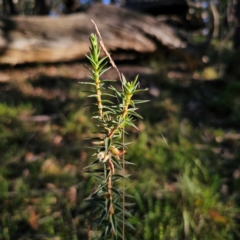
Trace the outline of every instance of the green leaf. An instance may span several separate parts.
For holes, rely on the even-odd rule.
[[[95,91],[91,91],[85,90],[80,92],[87,93],[95,93]]]
[[[133,121],[128,121],[130,120],[126,121],[126,124],[133,127],[138,130],[140,130],[131,122]]]
[[[99,227],[103,220],[106,216],[107,214],[105,210],[103,210],[99,218],[98,217],[97,225],[97,229]]]
[[[103,108],[107,109],[111,112],[115,114],[116,112],[116,111],[112,109],[113,108],[107,106],[103,106]]]
[[[118,223],[117,230],[118,235],[116,239],[113,240],[121,240],[119,239],[124,240],[122,239],[127,240],[125,235],[123,239],[122,232],[122,223],[120,227]]]
[[[128,161],[124,161],[124,163],[124,164],[129,165],[136,165],[136,164]],[[123,163],[122,161],[119,163]]]
[[[112,160],[115,166],[116,166],[120,169],[122,169],[122,167],[118,159],[114,156],[112,156]]]
[[[93,162],[93,163],[83,168],[84,169],[86,169],[95,165],[100,162],[98,159],[97,160]]]
[[[97,72],[98,70],[101,74],[102,69],[106,66],[108,62],[107,61],[105,62],[98,66],[100,67],[97,68]]]
[[[107,216],[109,215],[109,212],[111,204],[111,200],[110,199],[106,199],[106,209],[105,207]]]
[[[125,121],[125,119],[121,117],[120,118],[118,122],[118,126],[121,126]]]
[[[103,139],[99,137],[93,137],[91,138],[85,138],[84,141],[90,141],[88,140],[93,141],[103,141]]]
[[[111,144],[111,139],[106,137],[104,141],[105,141],[105,154],[108,154],[109,148]]]
[[[80,84],[91,85],[95,86],[95,83],[89,82],[79,82]]]
[[[111,223],[107,225],[105,229],[104,236],[104,240],[107,240],[111,230]]]
[[[135,111],[139,109],[137,108],[130,108],[127,110],[131,111]]]
[[[103,190],[103,194],[99,195],[99,191],[100,193],[105,186],[106,188],[106,184],[108,183],[105,182],[104,181],[98,186],[97,190],[93,193],[93,195],[102,196],[106,194],[105,190],[104,192]],[[103,185],[103,182],[105,183]]]
[[[105,179],[105,178],[99,175],[91,174],[91,176],[99,180],[101,180],[101,181]]]
[[[135,200],[136,197],[132,195],[128,194],[125,194],[125,197],[130,198],[134,198]]]
[[[110,111],[105,111],[103,114],[104,116],[109,115],[114,115],[117,114]]]
[[[97,67],[97,63],[89,56],[86,54],[85,56],[87,57],[93,67],[96,68]]]
[[[115,97],[117,96],[107,93],[102,93],[102,96],[108,96],[116,98]]]
[[[97,119],[101,119],[101,117],[99,116],[92,116],[93,120],[94,118]]]
[[[136,206],[136,203],[132,203],[124,202],[125,207],[129,207]],[[121,204],[122,206],[122,203]],[[131,213],[130,212],[130,214],[131,214]]]
[[[102,203],[100,205],[102,206],[103,201],[105,205],[105,198],[100,197],[98,198],[89,198],[83,199],[88,202],[93,202],[99,204],[97,203]]]
[[[103,89],[105,89],[103,87],[105,83],[101,83],[100,85],[99,83],[99,87],[98,90]]]
[[[83,67],[90,71],[95,77],[96,72],[92,69],[84,65]]]
[[[104,79],[102,80],[100,81],[102,82],[116,82],[116,80]]]
[[[93,95],[88,95],[89,99],[91,97],[97,97],[97,94],[91,94]]]
[[[122,197],[122,194],[119,192],[121,191],[119,191],[114,187],[112,187],[111,190],[120,197]]]
[[[106,57],[101,58],[98,63],[99,63],[99,65],[105,60],[109,57],[108,56],[104,56]]]
[[[100,71],[99,76],[100,76],[104,73],[112,68],[113,67],[109,67]]]
[[[124,176],[119,174],[114,174],[112,177],[112,181],[117,181],[118,179],[122,179],[123,178],[127,180],[130,180],[127,178],[131,175],[128,175]]]
[[[143,117],[137,113],[133,111],[129,110],[131,111],[128,110],[128,114],[134,116],[139,117],[137,118],[143,119]]]
[[[142,104],[143,103],[150,102],[150,100],[133,100],[132,99],[131,104]]]
[[[112,101],[108,100],[102,100],[102,104],[103,103],[107,102],[106,103],[114,104]]]
[[[125,147],[131,144],[132,144],[132,142],[122,143],[117,142],[113,142],[114,145],[122,147]]]
[[[83,172],[90,173],[104,173],[104,169],[103,168],[98,168],[100,169],[89,170]]]
[[[128,227],[134,230],[136,230],[134,226],[128,221],[125,219],[124,220],[124,224]],[[116,213],[118,222],[120,222],[122,226],[122,214],[117,214]]]
[[[141,89],[133,91],[132,93],[134,94],[140,92],[147,91],[149,89],[147,88],[143,89]]]
[[[133,82],[133,85],[136,86],[138,85],[138,79],[139,75],[136,75],[136,76]]]
[[[123,205],[116,202],[114,202],[114,206],[119,210],[121,211],[119,212],[122,212],[122,208],[124,207],[121,206]],[[125,216],[130,217],[132,217],[132,215],[129,211],[128,212],[125,208],[124,211]],[[125,203],[124,204],[126,207]]]
[[[124,85],[128,84],[127,83],[125,76],[122,74],[121,73],[122,79],[123,86]]]
[[[116,224],[115,215],[110,215],[109,218],[111,223],[112,229],[115,235],[117,234]]]

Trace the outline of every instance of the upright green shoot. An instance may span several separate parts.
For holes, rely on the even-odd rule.
[[[94,34],[90,34],[90,52],[86,56],[92,67],[87,69],[92,73],[90,77],[91,81],[82,83],[92,86],[94,90],[88,97],[93,97],[96,101],[97,110],[91,114],[98,132],[97,137],[91,139],[96,151],[93,155],[95,159],[90,165],[85,168],[87,173],[96,178],[98,186],[94,193],[85,200],[95,203],[97,214],[94,211],[94,217],[91,226],[100,231],[99,240],[112,239],[124,239],[124,226],[132,227],[125,217],[132,215],[125,209],[124,189],[118,184],[118,180],[123,179],[128,179],[124,170],[125,164],[133,164],[125,161],[123,156],[126,151],[126,147],[129,143],[124,142],[125,127],[129,126],[137,128],[134,123],[135,117],[142,118],[136,111],[136,105],[145,102],[144,100],[133,100],[133,96],[137,93],[147,89],[138,89],[138,76],[132,81],[127,81],[123,74],[120,75],[121,79],[122,89],[120,90],[113,86],[108,87],[108,92],[105,88],[105,83],[110,80],[101,79],[102,75],[112,67],[107,67],[107,59],[109,59],[112,65],[117,68],[103,44],[99,31],[96,27],[100,39]],[[100,58],[101,48],[102,47],[106,55],[105,57]]]

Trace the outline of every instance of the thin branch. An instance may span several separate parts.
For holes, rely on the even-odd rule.
[[[125,178],[123,178],[122,181],[122,199],[123,197],[122,202],[122,239],[124,240],[125,238]],[[123,148],[122,162],[123,176],[125,176],[125,152]],[[125,128],[123,126],[122,137],[122,142],[124,146],[125,140],[125,136],[124,132]]]
[[[113,67],[114,68],[115,68],[119,76],[120,81],[122,82],[122,79],[121,74],[112,58],[111,57],[104,44],[102,40],[102,38],[99,30],[95,22],[91,19],[91,20],[94,25],[99,39],[99,43],[101,46],[103,50],[109,59],[110,62]]]

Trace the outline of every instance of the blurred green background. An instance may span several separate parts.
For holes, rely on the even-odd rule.
[[[231,240],[240,239],[240,214],[239,210],[240,170],[240,90],[238,48],[233,30],[236,23],[230,21],[227,10],[232,6],[237,11],[237,5],[230,1],[195,1],[191,9],[193,17],[197,10],[204,16],[204,11],[211,11],[210,5],[214,4],[220,17],[219,33],[212,37],[207,50],[208,63],[204,67],[190,71],[182,67],[181,59],[174,57],[169,53],[165,53],[160,56],[152,56],[133,62],[119,62],[119,69],[132,80],[141,68],[140,78],[141,87],[149,87],[149,92],[139,94],[138,98],[152,100],[140,107],[139,112],[145,119],[136,121],[139,131],[130,130],[126,140],[133,142],[129,147],[126,156],[127,160],[137,164],[126,169],[127,173],[131,175],[131,181],[127,183],[128,187],[127,192],[133,195],[130,221],[136,230],[129,229],[126,234],[128,239],[155,240]],[[0,74],[0,240],[61,239],[89,239],[87,230],[93,207],[83,200],[93,192],[96,185],[93,179],[83,172],[83,168],[92,161],[91,150],[87,149],[89,143],[83,140],[94,135],[95,128],[91,120],[91,108],[84,108],[90,101],[85,91],[90,89],[77,82],[86,80],[88,74],[79,61],[70,63],[38,64],[15,66],[2,66]],[[191,35],[192,43],[200,42],[207,37],[199,30]],[[2,15],[11,15],[10,8],[3,9],[4,1],[1,1]],[[117,74],[112,70],[108,73],[107,78],[117,79]],[[25,1],[33,4],[25,8],[26,16],[35,2]],[[206,21],[205,29],[210,30],[210,20]],[[90,231],[91,239],[96,239],[94,232]],[[18,11],[24,12],[19,4]],[[196,4],[201,4],[197,9]]]

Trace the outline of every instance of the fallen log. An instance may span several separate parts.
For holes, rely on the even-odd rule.
[[[0,18],[0,64],[9,64],[13,65],[25,63],[44,62],[58,62],[75,60],[84,58],[89,49],[88,36],[95,31],[94,27],[90,20],[93,19],[97,24],[100,30],[105,44],[109,51],[113,52],[117,50],[130,51],[143,54],[149,54],[157,52],[163,46],[184,58],[188,62],[192,64],[192,57],[196,58],[198,65],[201,61],[201,56],[197,53],[195,48],[179,37],[175,30],[164,23],[159,22],[153,17],[122,8],[112,5],[95,4],[85,12],[71,15],[64,15],[58,18],[51,18],[43,16],[27,16],[29,17],[20,16],[9,18]]]

